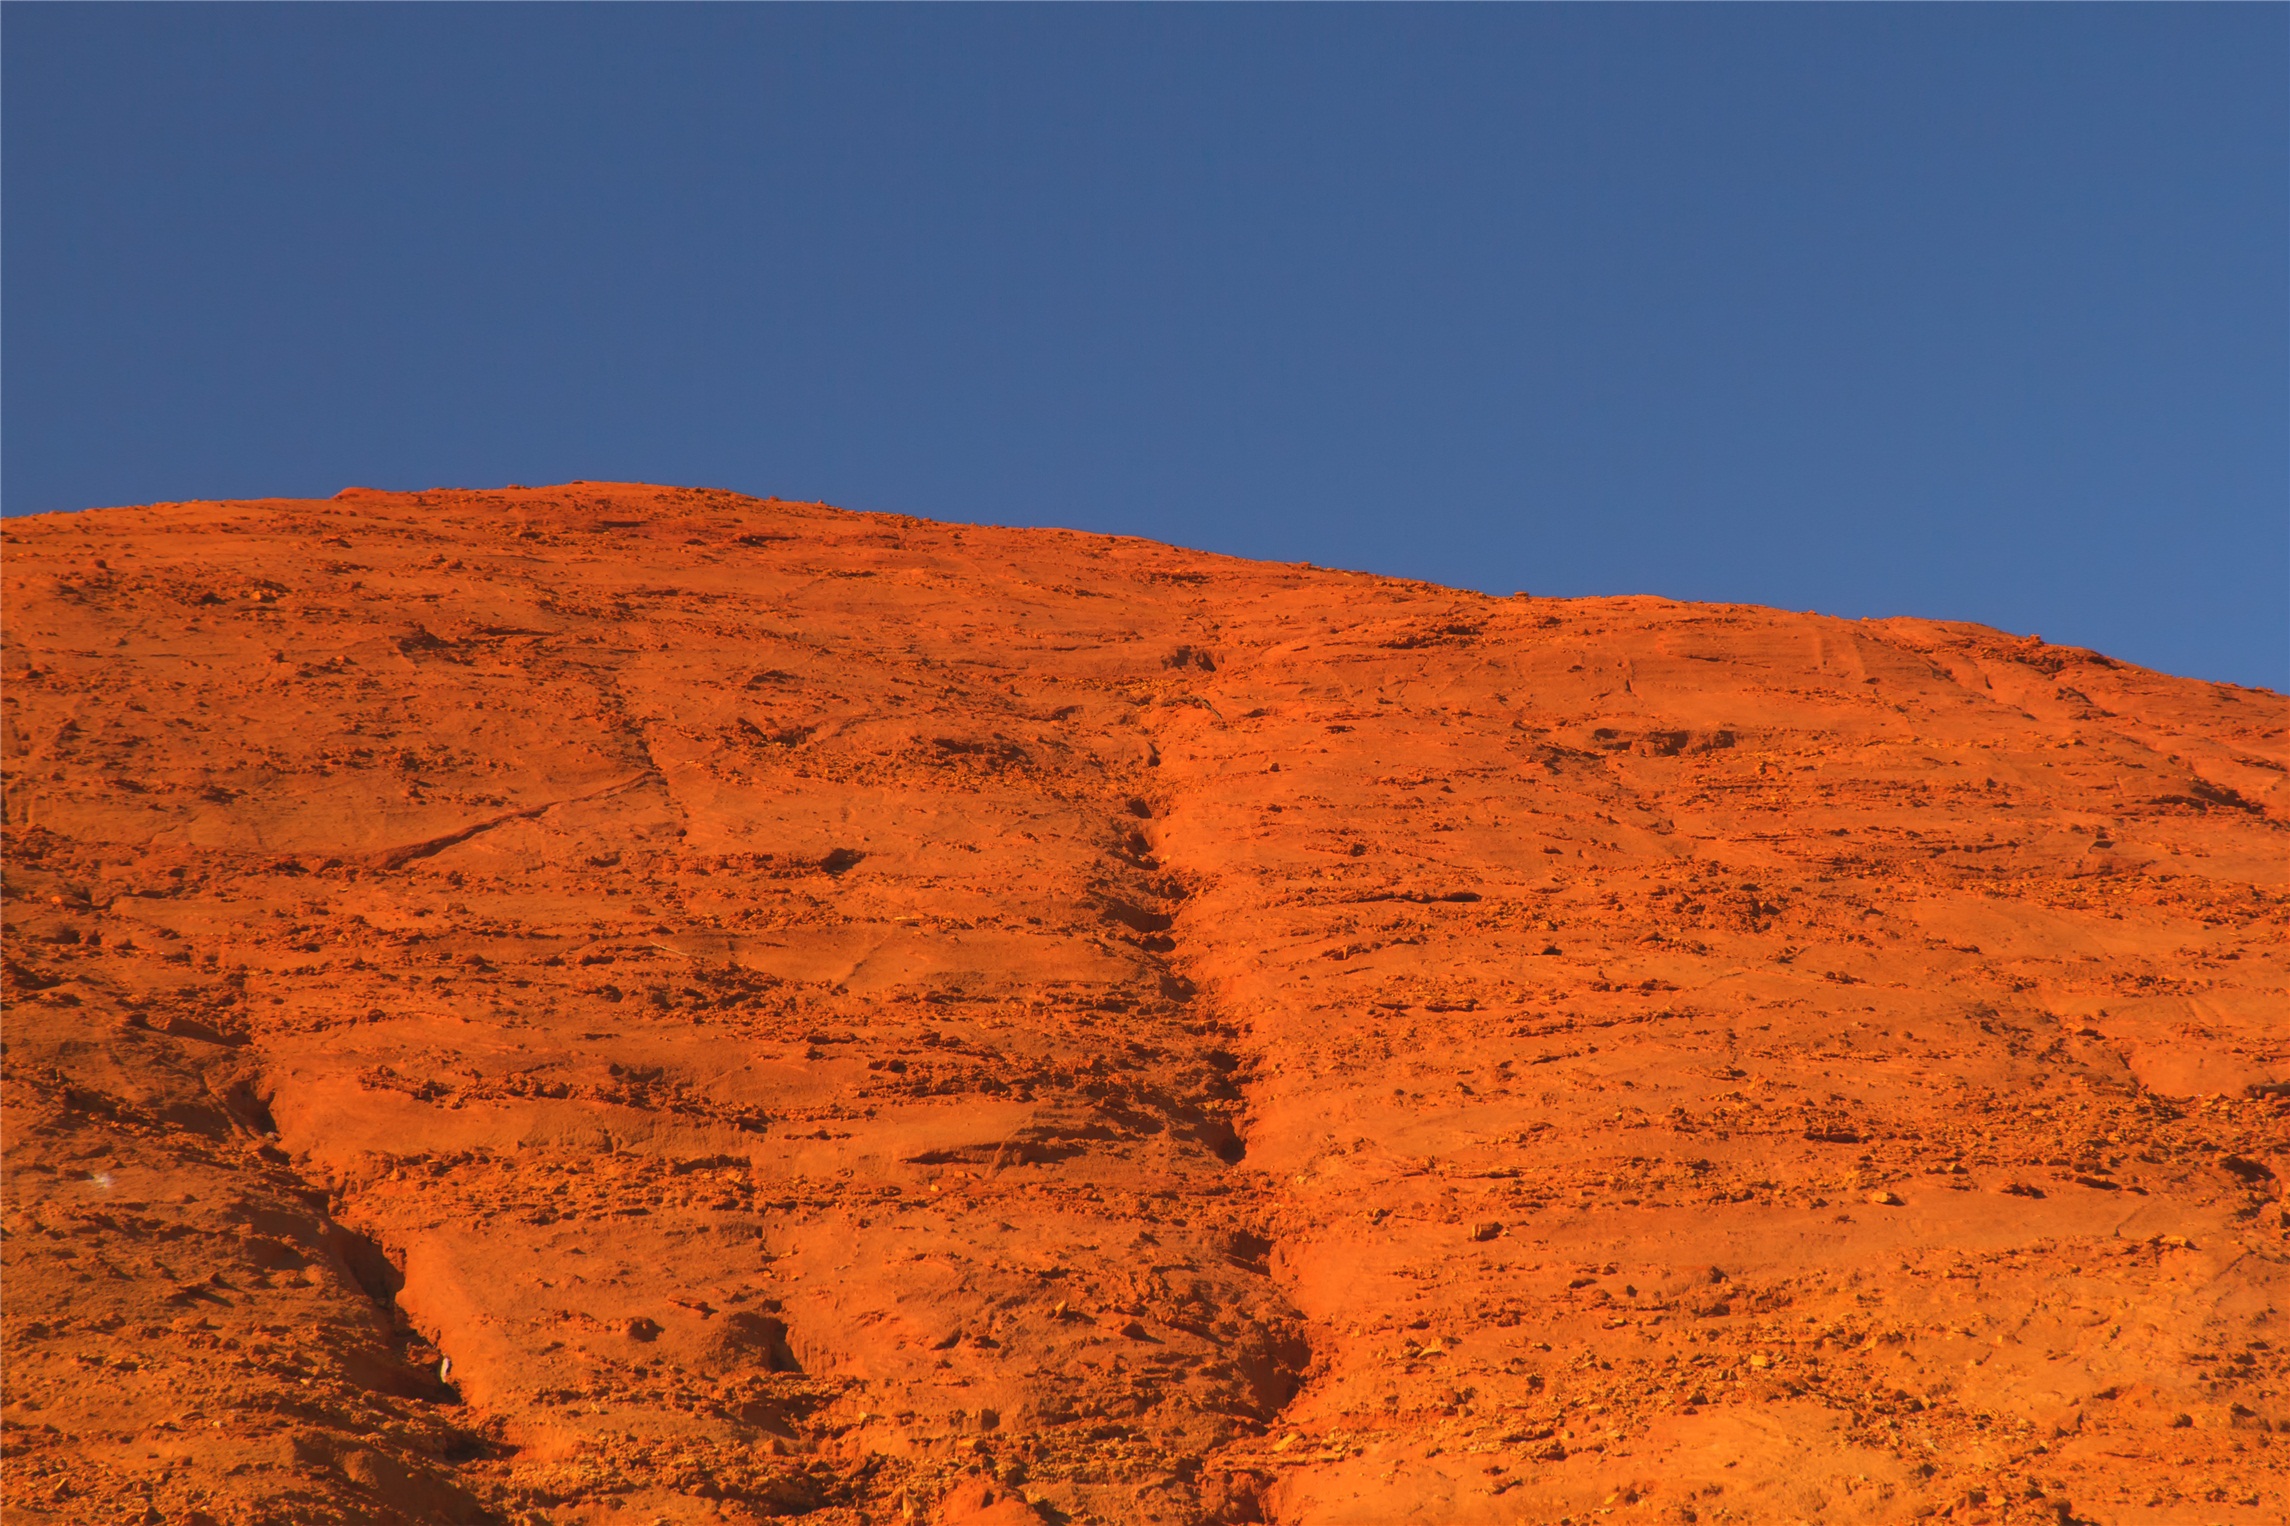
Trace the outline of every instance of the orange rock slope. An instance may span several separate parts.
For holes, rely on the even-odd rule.
[[[6,525],[6,1502],[9,1521],[330,1522],[1308,1522],[2279,1521],[2290,1513],[2290,1325],[2284,1324],[2290,709],[2275,693],[2189,681],[1978,627],[1627,599],[1509,598],[1082,534],[964,527],[706,492],[584,482],[557,488],[162,506],[16,520]]]

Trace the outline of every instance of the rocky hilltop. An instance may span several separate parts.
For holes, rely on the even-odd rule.
[[[957,526],[701,491],[584,482],[554,488],[144,506],[6,524],[6,1509],[11,1522],[1332,1522],[2277,1521],[2289,1516],[2290,706],[2276,693],[2190,681],[1974,626],[1628,599],[1509,598],[1077,533]]]

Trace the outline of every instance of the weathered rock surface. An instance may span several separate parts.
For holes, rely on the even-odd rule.
[[[2290,1513],[2284,1178],[2290,1171],[2290,708],[2278,694],[2188,681],[1981,628],[1626,599],[1508,599],[1080,534],[959,527],[697,491],[591,485],[134,508],[6,525],[6,1502],[10,1521],[1280,1521],[2276,1521]]]

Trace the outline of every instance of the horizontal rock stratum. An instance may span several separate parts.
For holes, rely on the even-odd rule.
[[[1496,1522],[2279,1521],[2290,1513],[2285,1177],[2290,1174],[2290,706],[2277,694],[2186,680],[1980,627],[1627,599],[1508,598],[1076,533],[967,527],[703,491],[580,482],[555,488],[160,505],[6,524],[6,1504],[9,1521],[322,1522]]]

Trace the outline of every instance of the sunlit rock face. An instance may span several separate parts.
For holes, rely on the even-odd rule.
[[[1240,1522],[2268,1520],[2290,1513],[2285,1241],[2290,711],[2280,695],[2178,679],[1978,627],[1624,599],[1507,598],[1075,533],[954,526],[695,490],[579,485],[122,509],[6,525],[6,1503],[11,1520]]]

